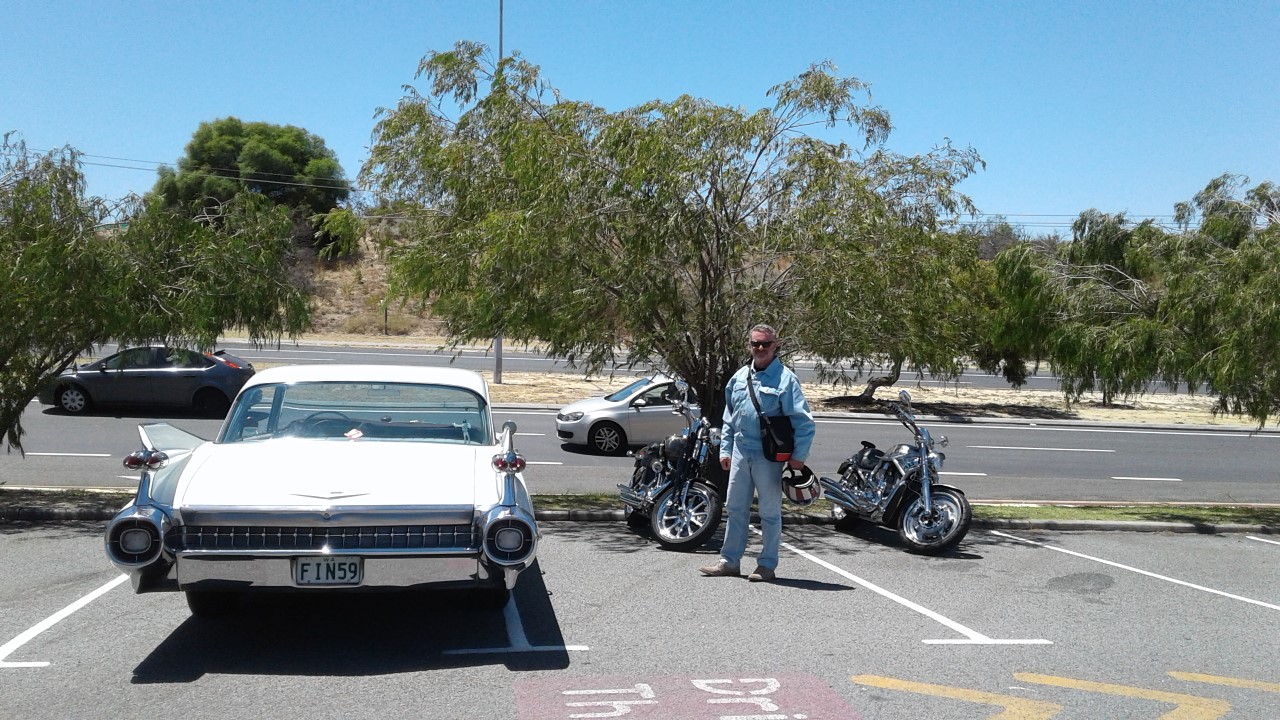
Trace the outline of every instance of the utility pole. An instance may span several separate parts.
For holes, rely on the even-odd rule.
[[[493,383],[498,385],[502,384],[502,335],[498,334],[494,340],[495,364],[493,376]],[[503,4],[504,0],[499,0],[499,30],[498,53],[498,64],[500,67],[503,57]]]

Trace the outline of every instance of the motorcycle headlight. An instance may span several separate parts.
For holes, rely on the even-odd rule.
[[[576,411],[564,414],[560,414],[556,417],[561,421],[570,422],[574,422],[579,420],[584,416],[584,412]]]
[[[945,459],[945,454],[941,453],[929,453],[928,458],[931,468],[936,472],[941,468]]]

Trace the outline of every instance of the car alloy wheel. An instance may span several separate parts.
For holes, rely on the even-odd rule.
[[[617,424],[610,422],[602,422],[592,427],[589,437],[590,445],[600,453],[612,455],[618,454],[626,448],[626,439],[624,431]]]

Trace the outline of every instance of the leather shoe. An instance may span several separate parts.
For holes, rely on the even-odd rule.
[[[719,577],[741,577],[740,567],[722,560],[715,565],[700,567],[699,570],[704,576]]]
[[[757,566],[755,570],[749,575],[747,579],[752,582],[771,581],[775,580],[776,575],[773,569],[761,566]]]

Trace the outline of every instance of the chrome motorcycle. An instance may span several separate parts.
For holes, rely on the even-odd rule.
[[[859,520],[877,523],[896,530],[909,552],[925,554],[939,554],[957,545],[967,534],[973,518],[970,504],[961,490],[937,482],[946,455],[935,448],[947,446],[946,436],[934,437],[928,430],[919,426],[911,409],[911,395],[905,389],[899,393],[900,403],[889,403],[900,421],[914,436],[914,444],[898,444],[887,454],[868,441],[862,441],[862,448],[839,466],[839,479],[819,477],[825,498],[833,504],[837,528],[846,530]]]
[[[723,511],[723,494],[711,477],[710,464],[718,470],[719,429],[711,427],[709,422],[690,408],[688,383],[676,380],[678,396],[672,398],[674,414],[683,415],[686,426],[683,431],[634,452],[635,464],[630,482],[618,485],[627,524],[634,529],[648,525],[659,543],[666,548],[686,551],[698,548],[711,538],[719,526]]]

